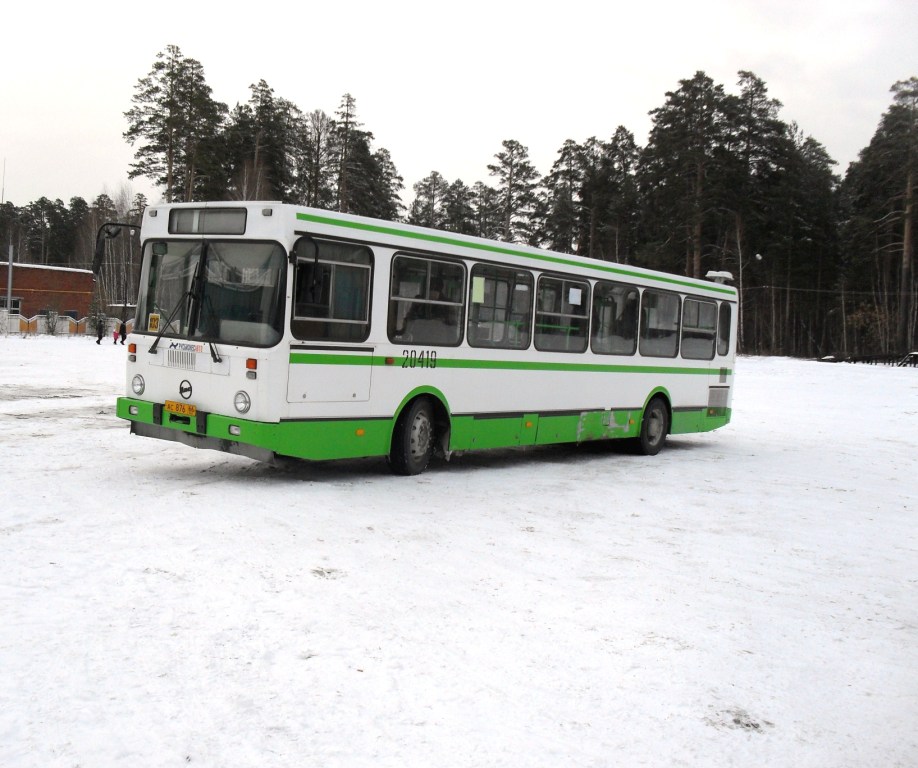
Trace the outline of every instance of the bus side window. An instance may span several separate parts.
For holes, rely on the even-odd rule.
[[[727,302],[722,302],[720,306],[718,323],[717,346],[717,354],[721,356],[728,355],[730,350],[731,310],[731,305]]]
[[[717,319],[717,305],[711,301],[702,301],[686,297],[683,304],[683,312],[681,354],[684,359],[712,360],[714,356]]]
[[[388,332],[390,340],[397,343],[455,346],[461,342],[464,313],[465,273],[463,265],[420,257],[397,255],[393,262],[389,301]]]
[[[372,254],[366,247],[347,243],[316,242],[310,238],[301,238],[294,247],[297,260],[294,289],[293,315],[290,328],[296,338],[307,340],[363,341],[369,336],[369,302],[372,273]]]
[[[675,357],[678,352],[680,317],[680,297],[675,294],[652,290],[644,290],[642,296],[640,338],[639,347],[641,355],[655,357]]]
[[[595,285],[593,303],[593,322],[591,338],[592,349],[596,354],[634,355],[637,344],[637,324],[639,297],[637,289],[618,283],[600,282]]]
[[[535,315],[535,347],[543,351],[570,352],[584,352],[587,347],[589,331],[589,293],[590,287],[588,283],[544,276],[539,277],[537,309]]]
[[[475,264],[471,272],[471,295],[469,307],[468,340],[470,346],[515,349],[528,349],[531,333],[532,275],[527,272],[487,265]]]

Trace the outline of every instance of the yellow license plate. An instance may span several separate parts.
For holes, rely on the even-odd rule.
[[[196,406],[192,404],[166,400],[164,406],[165,410],[171,413],[184,416],[196,416]]]

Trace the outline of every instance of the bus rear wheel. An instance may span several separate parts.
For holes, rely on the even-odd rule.
[[[658,396],[653,398],[647,406],[642,417],[640,434],[637,440],[637,447],[639,452],[644,455],[655,455],[659,453],[663,446],[670,427],[670,420],[668,407],[664,399]]]
[[[389,459],[393,472],[402,475],[414,475],[423,472],[426,468],[432,455],[434,444],[434,425],[433,412],[429,399],[419,398],[411,403],[400,415],[395,425]]]

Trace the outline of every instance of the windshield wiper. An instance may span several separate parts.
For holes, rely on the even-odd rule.
[[[201,277],[206,249],[206,241],[202,247],[189,289],[182,294],[165,322],[162,326],[147,353],[156,354],[159,343],[178,312],[188,302],[192,302],[189,314],[189,333],[195,316],[195,302],[199,297],[203,281]],[[218,358],[214,360],[219,362]]]
[[[214,310],[212,303],[209,297],[205,297],[202,295],[198,297],[198,309],[195,319],[195,326],[194,330],[197,330],[197,326],[200,316],[202,310],[208,314],[208,320],[212,326],[218,326],[219,320]],[[213,362],[218,363],[222,362],[222,358],[219,354],[214,342],[208,339],[207,342],[209,346]]]
[[[207,244],[205,240],[202,248],[189,289],[182,294],[166,321],[162,326],[148,352],[152,354],[156,354],[159,343],[168,329],[179,310],[190,301],[188,329],[189,338],[196,331],[202,308],[206,305],[203,298],[204,286],[203,271],[206,260]],[[222,363],[222,358],[212,340],[206,340],[214,363]],[[216,316],[209,304],[208,307],[211,317],[216,320]]]
[[[204,275],[209,253],[209,242],[205,239],[202,243],[202,249],[193,279],[189,293],[193,302],[189,314],[188,334],[189,338],[199,332],[202,310],[207,310],[209,314],[209,319],[214,326],[218,325],[218,320],[209,301],[205,296],[206,281]],[[222,359],[217,350],[215,344],[212,340],[207,340],[213,362],[220,363]],[[211,335],[217,332],[216,327],[211,329]]]
[[[222,362],[222,358],[219,354],[216,347],[215,342],[208,340],[208,344],[210,349],[213,362],[218,363]]]
[[[192,296],[191,291],[185,291],[180,297],[174,308],[157,334],[152,345],[147,352],[151,354],[156,354],[158,345],[167,330],[171,325],[179,309],[181,309],[185,302],[189,300]]]

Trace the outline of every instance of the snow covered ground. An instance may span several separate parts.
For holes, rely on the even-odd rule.
[[[274,467],[235,457],[132,436],[114,413],[126,348],[88,339],[0,337],[0,766],[343,766],[827,766],[916,766],[918,756],[918,370],[747,357],[739,361],[733,424],[715,433],[671,438],[663,453],[651,459],[593,446],[467,454],[413,478],[393,477],[381,461]]]

